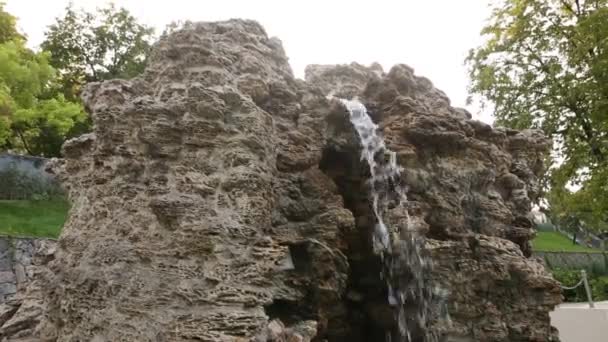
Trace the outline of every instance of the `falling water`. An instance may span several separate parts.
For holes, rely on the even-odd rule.
[[[401,183],[401,169],[397,163],[396,153],[388,149],[383,139],[378,133],[378,127],[372,120],[363,104],[356,100],[339,99],[349,112],[350,120],[359,136],[362,149],[361,159],[367,162],[371,175],[369,182],[371,202],[376,221],[373,236],[374,251],[382,258],[382,277],[386,281],[388,292],[388,303],[394,308],[395,318],[398,325],[398,339],[405,342],[422,341],[430,342],[436,340],[431,333],[425,331],[431,310],[432,291],[423,278],[429,264],[423,254],[424,237],[417,233],[413,226],[406,208],[407,202],[406,189]],[[400,213],[407,219],[389,226],[385,223],[389,212]],[[391,334],[387,333],[387,340],[391,340]]]

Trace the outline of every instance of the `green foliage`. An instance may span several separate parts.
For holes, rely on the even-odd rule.
[[[33,107],[25,109],[20,109],[16,111],[13,126],[23,138],[24,147],[30,155],[56,156],[60,155],[60,150],[63,143],[68,137],[73,136],[76,128],[86,120],[86,114],[80,104],[66,101],[61,94],[55,98],[40,101]]]
[[[608,300],[608,276],[605,274],[590,272],[588,275],[589,284],[591,288],[592,298],[595,301],[601,301]],[[571,287],[577,284],[581,278],[581,274],[580,270],[574,270],[554,269],[552,272],[554,278],[564,286]],[[564,300],[567,302],[586,302],[587,298],[583,284],[575,289],[571,290],[563,290]]]
[[[10,40],[0,43],[0,150],[9,150],[36,155],[49,156],[59,156],[62,143],[68,138],[78,133],[77,129],[83,126],[87,121],[86,115],[81,104],[67,101],[61,94],[57,94],[57,73],[49,63],[50,54],[46,52],[36,53],[25,47],[25,38],[14,31],[5,27],[15,27],[15,18],[3,11],[0,3],[0,35]],[[1,32],[14,32],[5,35]]]
[[[10,41],[23,40],[25,39],[24,36],[19,33],[16,26],[17,19],[12,15],[4,10],[5,3],[0,1],[0,44],[2,44]]]
[[[51,25],[46,33],[46,38],[42,45],[43,49],[51,53],[50,64],[60,71],[62,88],[65,98],[72,100],[76,99],[80,88],[86,82],[97,81],[116,78],[129,78],[140,74],[143,70],[151,47],[150,43],[154,30],[138,22],[125,8],[117,8],[112,4],[98,10],[94,13],[74,9],[70,3],[62,19],[58,18],[55,24]]]
[[[78,97],[81,86],[87,82],[107,79],[132,77],[143,71],[149,51],[153,30],[141,24],[126,10],[109,5],[92,13],[74,10],[70,4],[66,10],[65,15],[50,26],[40,53],[25,48],[25,37],[16,30],[16,18],[4,11],[4,4],[0,1],[0,149],[49,157],[59,156],[62,144],[67,139],[90,130],[90,122],[85,113]]]
[[[498,124],[516,128],[539,128],[553,138],[555,151],[563,160],[559,166],[552,170],[548,184],[548,199],[552,210],[558,216],[569,213],[577,216],[589,226],[596,227],[608,220],[608,161],[606,157],[608,140],[608,0],[503,0],[498,2],[487,25],[482,32],[487,39],[483,45],[471,51],[467,61],[471,77],[470,91],[485,105],[493,106],[495,116]],[[578,185],[581,189],[574,193],[567,189],[566,184]]]
[[[538,231],[547,232],[551,232],[555,231],[555,226],[550,222],[546,222],[544,223],[540,223],[536,225],[536,227]]]
[[[0,199],[13,200],[33,200],[50,199],[65,198],[65,193],[58,182],[51,178],[35,173],[29,172],[16,168],[14,164],[0,171]]]
[[[86,121],[86,116],[80,104],[68,102],[60,95],[49,99],[45,98],[54,79],[55,73],[53,69],[48,63],[48,55],[44,53],[34,53],[23,46],[21,42],[8,42],[0,45],[0,148],[26,152],[33,155],[58,156],[60,152],[60,147],[74,125]]]
[[[30,201],[12,201],[0,200],[0,234],[5,234],[19,236],[52,237],[58,237],[66,219],[69,208],[68,202],[60,199],[54,200]]]
[[[54,74],[53,70],[48,63],[47,55],[43,53],[36,54],[24,47],[22,42],[11,41],[6,43],[0,44],[0,86],[5,97],[10,98],[3,103],[3,107],[7,107],[10,109],[16,107],[30,107],[34,105],[38,96],[39,96]]]

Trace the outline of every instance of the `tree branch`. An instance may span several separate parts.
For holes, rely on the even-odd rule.
[[[592,153],[598,162],[604,162],[604,155],[598,143],[592,126],[588,119],[581,113],[579,108],[575,105],[571,104],[566,104],[566,107],[573,113],[580,123],[584,133],[583,139],[588,143]]]
[[[95,81],[99,81],[97,73],[95,69],[94,64],[89,57],[87,49],[84,48],[81,43],[77,41],[75,44],[80,50],[84,59],[86,66],[88,66],[91,70],[92,75]]]
[[[604,155],[602,151],[595,138],[594,130],[591,124],[584,115],[581,111],[579,107],[574,104],[570,103],[564,103],[564,107],[565,107],[571,111],[579,121],[584,132],[585,133],[584,140],[588,143],[592,153],[598,162],[604,162]],[[523,46],[530,52],[530,56],[536,60],[541,66],[543,71],[547,73],[550,76],[548,68],[544,62],[527,44]],[[560,83],[553,77],[554,82],[560,86],[563,90],[563,85],[559,85]]]
[[[17,129],[15,129],[19,137],[22,142],[25,149],[29,155],[33,155],[33,154],[27,143],[27,142],[22,133],[21,130]]]
[[[560,3],[569,11],[573,14],[578,16],[576,11],[575,11],[567,0],[560,0]],[[578,2],[578,0],[576,0],[577,7],[579,5]],[[580,12],[580,9],[579,10]]]

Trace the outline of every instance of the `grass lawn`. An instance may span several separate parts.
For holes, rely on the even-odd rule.
[[[66,218],[69,207],[68,203],[60,200],[50,201],[24,201],[0,200],[0,234],[20,236],[51,237],[58,237]]]
[[[537,236],[532,242],[533,250],[540,251],[559,252],[563,251],[568,252],[602,252],[599,250],[590,248],[576,244],[572,244],[572,241],[567,237],[558,232],[537,232]]]

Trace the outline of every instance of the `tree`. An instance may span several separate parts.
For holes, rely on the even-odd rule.
[[[114,78],[128,78],[139,74],[144,68],[149,51],[153,30],[141,24],[126,10],[109,5],[92,13],[74,10],[71,4],[67,7],[65,15],[50,26],[42,46],[43,52],[35,52],[25,47],[26,37],[17,31],[16,18],[3,10],[4,6],[0,1],[0,149],[45,156],[59,156],[61,146],[65,140],[90,129],[90,124],[78,97],[82,85],[88,82]]]
[[[481,32],[487,39],[483,45],[471,51],[467,59],[471,81],[470,90],[484,105],[492,105],[497,124],[515,128],[540,128],[553,139],[554,145],[553,165],[547,187],[547,197],[552,211],[574,215],[588,223],[602,224],[608,221],[608,158],[607,154],[608,134],[608,0],[502,0],[494,7],[489,23]]]
[[[65,100],[62,94],[52,99],[39,101],[35,106],[28,108],[23,108],[16,111],[13,123],[13,129],[17,134],[20,139],[21,145],[30,155],[53,156],[58,156],[63,143],[68,137],[78,135],[75,133],[81,123],[85,122],[86,116],[82,107],[79,103],[70,102]]]
[[[50,64],[60,72],[63,93],[67,99],[73,100],[77,99],[80,87],[87,82],[97,81],[116,78],[131,78],[141,73],[146,65],[147,57],[150,51],[154,30],[140,23],[124,8],[117,8],[112,4],[98,10],[94,13],[74,9],[71,3],[67,8],[64,16],[57,19],[55,24],[51,25],[46,33],[46,38],[41,47],[51,53]]]
[[[56,73],[49,63],[49,54],[44,52],[36,53],[26,48],[24,36],[18,33],[14,26],[17,22],[1,20],[2,32],[16,32],[10,39],[0,44],[0,150],[10,150],[45,156],[58,156],[61,145],[66,138],[73,132],[78,123],[85,122],[86,116],[80,103],[71,103],[65,100],[62,95],[55,94],[52,90],[56,80]],[[0,18],[10,17],[15,18],[4,12],[0,3]],[[13,27],[3,26],[5,22],[9,23]]]
[[[4,10],[5,3],[0,0],[0,44],[2,44],[10,41],[21,40],[25,40],[25,37],[19,33],[16,27],[17,18],[12,15]]]
[[[7,103],[8,106],[30,107],[35,103],[37,98],[43,91],[45,87],[50,81],[54,72],[48,63],[48,55],[44,53],[34,53],[23,46],[22,42],[8,42],[0,45],[0,82],[4,87],[6,92],[10,93],[12,105]]]

